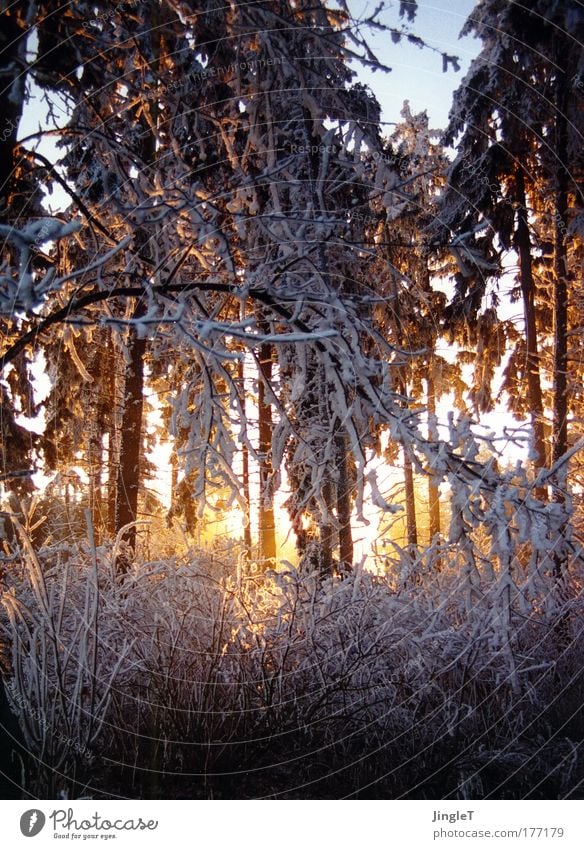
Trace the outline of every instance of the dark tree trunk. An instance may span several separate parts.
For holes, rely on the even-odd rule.
[[[178,466],[178,458],[176,452],[173,450],[170,457],[171,469],[171,513],[172,515],[178,488],[178,475],[179,471]]]
[[[411,456],[409,446],[404,442],[402,446],[404,478],[406,517],[406,525],[407,543],[410,554],[418,546],[418,540],[416,514],[414,481]],[[398,378],[397,382],[402,398],[401,405],[404,409],[408,407],[408,388],[404,378]]]
[[[333,574],[333,551],[335,540],[335,531],[333,522],[334,490],[333,483],[328,477],[322,488],[322,497],[328,513],[327,517],[321,520],[319,527],[319,568],[322,575],[326,577]]]
[[[333,574],[334,570],[333,552],[335,544],[338,516],[336,519],[334,513],[336,505],[335,469],[333,465],[335,461],[334,448],[332,457],[325,459],[326,436],[323,443],[316,445],[320,463],[324,465],[324,475],[321,493],[322,503],[318,505],[319,515],[319,542],[318,557],[320,573],[325,577]],[[317,418],[313,423],[316,433],[328,433],[332,430],[331,438],[334,446],[335,434],[337,424],[335,419],[331,416],[328,400],[328,385],[324,365],[319,362],[315,376],[315,386],[317,390],[315,409],[318,413]]]
[[[259,497],[259,557],[264,567],[269,568],[276,563],[276,541],[272,486],[272,475],[273,471],[271,455],[272,447],[272,434],[273,426],[271,405],[267,399],[268,388],[271,384],[273,367],[272,360],[272,346],[268,343],[260,345],[259,358],[260,377],[258,391],[259,461],[260,492]]]
[[[566,241],[568,201],[568,172],[566,166],[568,160],[566,110],[567,92],[566,75],[558,74],[556,86],[556,106],[555,149],[557,168],[554,226],[554,323],[553,420],[552,463],[556,464],[568,449],[568,278]],[[562,539],[554,545],[554,561],[556,576],[559,581],[564,579],[567,571],[565,537],[568,531],[567,522],[560,532]],[[554,499],[558,504],[565,505],[567,480],[566,469],[554,475]]]
[[[250,515],[250,488],[249,465],[249,452],[247,446],[243,444],[242,449],[242,455],[243,477],[242,483],[243,487],[243,495],[245,503],[245,521],[243,535],[245,556],[248,561],[251,560],[252,550],[252,541]]]
[[[116,533],[125,526],[136,521],[140,483],[140,465],[143,437],[142,424],[144,401],[144,358],[146,350],[146,340],[140,337],[132,326],[129,331],[128,345],[130,361],[126,371],[123,414],[121,425],[120,455],[117,485],[116,514]],[[134,525],[125,533],[125,538],[129,545],[134,549],[136,538],[136,529]],[[134,319],[143,314],[143,307],[140,301],[134,312]]]
[[[87,464],[89,484],[89,506],[94,536],[95,544],[99,545],[106,522],[103,517],[103,499],[102,495],[104,456],[103,438],[107,430],[108,406],[111,402],[108,391],[106,370],[108,353],[107,344],[109,339],[100,332],[95,334],[88,364],[88,371],[93,379],[91,390],[91,399],[89,404],[90,414],[90,419],[87,423],[88,434],[87,453]]]
[[[107,463],[108,471],[107,494],[107,532],[111,537],[116,535],[116,512],[117,488],[119,469],[119,455],[120,417],[122,412],[119,394],[119,379],[118,370],[120,366],[121,358],[117,357],[113,335],[110,331],[108,337],[105,381],[105,400],[109,399],[110,409],[108,419],[108,434]]]
[[[102,431],[100,425],[99,416],[95,416],[95,421],[90,423],[91,433],[89,437],[88,452],[89,501],[89,506],[96,545],[100,545],[102,524],[102,466],[103,460]]]
[[[245,521],[243,533],[245,558],[251,561],[252,547],[251,524],[250,522],[251,508],[250,483],[249,460],[249,453],[247,445],[243,442],[242,447],[242,483],[243,495],[245,503]],[[240,386],[241,398],[241,402],[244,420],[247,421],[245,387],[244,366],[243,362],[239,360],[238,367],[238,378]]]
[[[409,552],[413,553],[418,544],[414,481],[412,463],[406,446],[403,446],[405,495],[406,507],[407,540]]]
[[[116,534],[125,526],[136,522],[141,481],[141,462],[143,450],[144,366],[148,345],[146,339],[139,336],[135,328],[130,325],[127,342],[129,361],[125,373],[123,410],[120,428],[119,462],[116,491]],[[155,100],[149,107],[149,119],[143,111],[137,113],[137,124],[142,130],[140,149],[141,159],[146,165],[143,171],[145,178],[150,174],[154,185],[157,160],[157,142],[154,128],[158,125],[158,105]],[[155,58],[150,64],[151,73],[158,74],[162,34],[158,26],[159,14],[158,3],[149,3],[150,20],[144,36],[147,47]],[[143,263],[143,274],[150,273],[153,264],[152,247],[155,234],[145,229],[138,229],[136,233],[137,256]],[[138,299],[131,318],[138,319],[144,315],[146,309],[143,299]],[[136,529],[133,524],[124,535],[131,548],[135,549]]]
[[[18,209],[13,207],[12,198],[16,176],[15,163],[16,137],[24,103],[23,98],[14,97],[14,86],[10,83],[18,77],[15,69],[20,67],[19,58],[23,47],[22,40],[26,38],[27,27],[25,21],[28,4],[17,2],[10,5],[10,15],[4,6],[0,19],[0,75],[3,81],[0,93],[0,222],[10,223],[10,216],[17,216]],[[21,788],[22,780],[20,762],[27,763],[26,747],[17,722],[9,707],[3,676],[0,670],[0,799],[19,799],[26,795]],[[7,243],[4,251],[12,250]],[[24,88],[24,79],[21,75],[20,79]],[[24,198],[24,203],[31,198]]]
[[[0,130],[0,215],[8,211],[15,177],[15,151],[18,126],[23,111],[25,78],[14,71],[20,67],[20,61],[23,45],[23,40],[27,38],[26,16],[28,5],[20,2],[10,4],[10,15],[5,9],[0,16],[0,75],[3,81],[0,93],[0,114],[2,118]],[[18,84],[22,85],[22,97],[14,97],[14,91]]]
[[[337,487],[337,514],[339,529],[339,560],[341,568],[347,571],[353,567],[353,553],[354,555],[351,521],[351,488],[349,476],[346,439],[345,434],[342,430],[338,430],[335,437],[336,445],[338,482]]]
[[[441,530],[440,507],[440,497],[439,486],[436,475],[429,475],[428,481],[429,523],[429,532],[430,542],[440,535]],[[433,365],[432,360],[428,365],[427,388],[428,428],[428,436],[431,441],[438,441],[438,436],[435,389],[434,377],[432,373]]]
[[[515,172],[516,199],[518,206],[515,242],[519,256],[521,289],[522,293],[526,340],[526,367],[528,398],[532,422],[534,448],[537,458],[534,463],[536,472],[539,468],[546,466],[546,452],[543,407],[540,374],[535,305],[535,285],[533,276],[532,255],[526,202],[525,179],[523,169],[520,165]],[[545,497],[546,493],[542,490],[537,493],[539,497]]]
[[[115,445],[114,447],[115,434],[110,431],[108,435],[108,474],[107,497],[107,524],[108,534],[115,536],[116,530],[116,514],[117,492],[118,464],[115,458]]]
[[[568,204],[565,167],[561,164],[556,201],[554,231],[554,387],[553,414],[553,439],[552,462],[556,462],[568,449],[568,352],[567,348],[568,332],[568,316],[567,255],[565,237]],[[559,148],[565,152],[565,130],[560,136],[564,144]],[[558,152],[560,164],[565,161]],[[564,125],[564,120],[557,118]]]

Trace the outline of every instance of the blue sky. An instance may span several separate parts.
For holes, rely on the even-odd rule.
[[[376,32],[369,34],[368,41],[379,59],[392,68],[392,73],[373,73],[352,63],[360,81],[370,86],[382,106],[384,122],[399,122],[403,100],[408,99],[415,113],[427,109],[432,127],[445,128],[453,92],[459,86],[470,62],[480,50],[480,40],[473,38],[458,39],[464,23],[476,4],[474,0],[450,0],[443,2],[436,0],[418,0],[419,6],[415,21],[409,26],[412,33],[418,35],[437,50],[460,57],[461,72],[454,72],[450,65],[447,74],[442,71],[442,57],[437,53],[408,44],[404,39],[398,44],[393,44],[390,35]],[[392,26],[400,27],[399,2],[392,2],[381,16],[381,20]],[[350,6],[355,16],[366,17],[371,14],[378,3],[355,0]],[[388,125],[388,133],[393,129]]]

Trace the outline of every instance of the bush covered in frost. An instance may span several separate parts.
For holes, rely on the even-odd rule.
[[[198,553],[133,564],[123,576],[115,575],[116,550],[59,544],[36,552],[28,545],[7,572],[3,606],[3,635],[12,649],[7,691],[28,747],[27,789],[41,796],[212,798],[287,797],[435,798],[580,796],[584,776],[584,762],[579,748],[582,738],[582,604],[576,587],[552,617],[543,599],[522,583],[518,558],[512,588],[499,569],[483,569],[469,596],[467,574],[460,566],[460,542],[427,551],[423,559],[380,578],[360,569],[344,579],[301,574],[290,566],[264,574],[232,570]]]

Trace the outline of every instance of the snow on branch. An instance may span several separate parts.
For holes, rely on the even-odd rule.
[[[42,274],[34,269],[34,259],[43,243],[59,241],[82,228],[79,222],[64,222],[55,218],[45,218],[31,223],[20,229],[0,223],[0,236],[4,237],[4,244],[9,243],[13,245],[17,253],[16,268],[12,268],[8,261],[4,261],[0,270],[0,315],[10,316],[17,312],[31,313],[41,305],[48,292],[60,288],[61,282],[55,276],[55,268],[51,267]]]
[[[41,245],[47,242],[57,242],[79,231],[81,227],[80,222],[63,222],[58,219],[45,219],[34,222],[21,230],[0,224],[0,235],[4,235],[6,242],[12,243],[18,252],[16,269],[5,260],[0,271],[0,315],[12,316],[16,313],[32,314],[41,307],[49,293],[62,290],[65,284],[94,271],[100,271],[122,250],[131,242],[131,236],[127,236],[107,252],[98,256],[92,261],[64,275],[57,275],[53,263],[44,273],[35,268],[35,259]],[[43,261],[43,269],[48,264]]]

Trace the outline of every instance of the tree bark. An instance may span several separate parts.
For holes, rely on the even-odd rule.
[[[20,67],[20,59],[27,30],[26,19],[28,4],[17,2],[10,5],[10,14],[7,14],[6,3],[0,18],[0,72],[3,82],[0,93],[0,113],[2,117],[2,125],[0,133],[0,222],[9,223],[11,215],[15,215],[17,211],[12,207],[11,200],[16,175],[14,165],[17,134],[25,98],[14,98],[14,88],[18,83],[11,83],[16,77],[15,69]],[[0,668],[0,797],[4,799],[20,799],[23,794],[21,787],[22,779],[18,758],[22,758],[24,763],[28,761],[25,742],[16,719],[10,708],[5,689],[4,671]],[[12,250],[7,243],[4,250]],[[24,90],[24,78],[20,77],[21,82]]]
[[[146,350],[146,340],[139,337],[134,327],[130,327],[128,343],[130,361],[126,373],[123,416],[121,424],[120,457],[117,485],[116,514],[116,534],[125,526],[136,521],[140,480],[140,464],[142,449],[142,424],[144,401],[144,358]],[[125,533],[125,539],[133,549],[136,541],[136,529],[134,525]],[[142,302],[138,302],[133,317],[137,318],[144,313]]]
[[[559,173],[555,207],[554,232],[554,368],[553,383],[554,389],[553,412],[553,433],[552,462],[556,462],[567,450],[568,446],[568,316],[567,253],[565,239],[568,206],[567,175],[564,164],[566,155],[566,140],[565,119],[559,114],[557,120],[563,127],[558,128],[559,143],[558,150]]]
[[[336,505],[335,476],[335,434],[337,423],[329,408],[328,397],[328,384],[324,365],[321,361],[317,366],[315,387],[317,387],[316,408],[318,412],[317,420],[311,423],[317,434],[316,450],[319,464],[324,470],[324,474],[321,492],[321,498],[317,499],[319,512],[319,543],[318,556],[320,572],[325,577],[333,575],[334,569],[333,552],[337,527],[334,511]],[[328,455],[328,439],[332,439],[333,445],[332,456]]]
[[[411,555],[417,547],[418,541],[416,514],[414,481],[412,464],[406,445],[402,447],[404,462],[403,460],[405,492],[406,510],[407,540],[408,548]]]
[[[107,461],[108,472],[107,493],[107,533],[114,537],[116,533],[116,514],[117,488],[119,469],[119,446],[121,417],[123,410],[120,395],[120,376],[118,372],[121,360],[117,353],[112,332],[108,336],[106,368],[105,379],[106,379],[105,396],[111,406],[109,415]]]
[[[436,476],[430,475],[428,479],[429,530],[430,543],[440,534],[441,530],[440,505],[440,494],[439,487]],[[438,441],[435,387],[433,372],[433,362],[432,359],[428,365],[427,386],[428,430],[428,436],[431,441]]]
[[[245,503],[245,521],[243,533],[245,558],[251,561],[252,547],[252,542],[250,516],[251,512],[250,480],[249,465],[249,453],[247,445],[243,442],[242,447],[242,483],[243,495]],[[241,402],[244,420],[247,421],[245,387],[244,364],[240,360],[237,367],[241,394]]]
[[[123,411],[121,424],[119,469],[116,490],[116,534],[123,526],[136,522],[138,510],[138,499],[141,480],[141,462],[143,446],[144,382],[144,363],[148,344],[145,338],[139,336],[135,327],[131,325],[128,332],[128,342],[129,364],[126,368]],[[138,113],[137,123],[142,129],[140,148],[141,157],[146,166],[142,172],[146,176],[151,172],[153,184],[157,157],[157,144],[154,128],[158,123],[159,113],[157,100],[149,105],[150,118],[142,111]],[[155,61],[150,63],[152,73],[158,74],[162,34],[158,27],[159,11],[157,3],[150,3],[150,19],[145,36]],[[153,233],[139,227],[136,234],[136,245],[139,257],[150,263],[150,257]],[[143,299],[138,298],[131,318],[138,319],[144,315],[146,310]],[[124,535],[131,548],[135,549],[136,529],[133,524]]]
[[[0,113],[2,117],[0,132],[0,211],[0,215],[8,211],[15,176],[14,159],[18,127],[24,104],[24,78],[19,75],[18,81],[15,69],[20,67],[23,49],[23,40],[27,39],[26,8],[27,4],[17,2],[10,5],[10,15],[5,9],[0,17],[0,74],[4,82],[0,94]],[[17,85],[22,85],[22,97],[14,97],[14,90]]]
[[[260,346],[259,355],[259,363],[260,377],[258,389],[259,465],[260,490],[259,499],[259,555],[261,563],[266,569],[275,566],[277,552],[272,488],[272,478],[273,470],[271,456],[271,445],[273,425],[271,405],[267,399],[268,388],[271,384],[273,368],[272,357],[272,346],[268,343],[264,343]]]
[[[95,544],[100,546],[102,526],[102,473],[103,455],[101,421],[98,414],[94,421],[89,423],[91,432],[89,437],[88,446],[89,507],[94,533]]]
[[[534,452],[537,456],[534,462],[535,471],[546,466],[546,452],[543,410],[535,308],[535,285],[533,275],[532,256],[526,202],[525,180],[523,168],[518,166],[515,173],[516,198],[518,206],[515,242],[519,254],[520,276],[524,315],[526,342],[526,367],[528,398],[532,422]],[[547,496],[543,488],[537,493],[540,498]]]
[[[339,530],[339,562],[342,570],[347,571],[352,569],[354,552],[351,522],[351,492],[347,456],[346,436],[343,430],[339,429],[335,436],[337,460],[337,472],[338,476],[337,491],[337,515]]]
[[[557,167],[554,226],[554,260],[553,264],[554,288],[553,428],[552,449],[552,464],[558,462],[568,448],[568,286],[567,251],[565,237],[567,230],[568,192],[568,172],[566,166],[568,162],[566,108],[566,75],[559,73],[556,85],[555,151]],[[567,559],[565,538],[569,531],[567,517],[559,533],[560,537],[554,544],[554,567],[558,581],[564,581],[567,569]],[[565,467],[554,476],[554,501],[564,507],[566,502],[567,486],[567,470]]]
[[[406,517],[406,527],[407,543],[410,554],[418,546],[418,540],[415,501],[415,493],[413,472],[409,446],[403,441],[401,445],[403,458],[404,483],[405,493]],[[405,409],[408,407],[408,389],[406,381],[403,377],[398,377],[396,383],[402,396],[401,406]],[[401,339],[401,333],[396,337]]]
[[[319,567],[321,574],[325,577],[332,576],[334,571],[333,551],[335,539],[334,527],[332,519],[333,515],[334,499],[334,488],[331,480],[328,477],[322,487],[322,499],[326,507],[327,512],[327,516],[320,521],[319,526]]]
[[[107,412],[111,399],[108,392],[107,351],[108,337],[101,332],[96,332],[93,338],[91,351],[88,364],[88,371],[94,381],[91,387],[91,400],[89,405],[90,419],[87,423],[88,436],[87,447],[87,471],[89,482],[89,508],[91,515],[95,544],[100,545],[103,530],[106,525],[103,515],[103,475],[104,457],[103,438],[107,430]],[[107,328],[104,334],[109,334]]]
[[[243,444],[242,449],[243,481],[242,481],[244,498],[246,507],[245,512],[245,521],[243,533],[244,547],[244,551],[246,560],[250,561],[252,554],[252,541],[250,515],[250,488],[249,465],[249,452],[247,446]]]

